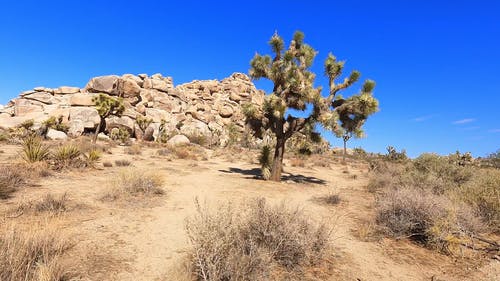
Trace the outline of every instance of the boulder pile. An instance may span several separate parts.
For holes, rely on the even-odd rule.
[[[142,138],[146,132],[152,132],[154,138],[158,137],[160,126],[172,136],[180,134],[187,136],[195,134],[210,137],[216,134],[223,144],[228,135],[226,127],[230,124],[242,132],[244,128],[244,117],[241,110],[244,103],[251,103],[262,105],[264,98],[264,92],[256,89],[249,77],[241,73],[235,73],[221,81],[215,80],[195,81],[175,86],[171,77],[165,77],[160,74],[155,74],[151,76],[144,74],[135,75],[127,74],[121,76],[111,75],[92,78],[84,88],[62,86],[54,89],[43,87],[37,87],[32,90],[22,92],[19,97],[12,100],[0,109],[0,127],[8,128],[17,126],[26,120],[33,119],[36,125],[40,125],[51,116],[58,117],[62,116],[63,123],[68,126],[68,136],[77,137],[85,133],[93,132],[101,120],[92,100],[94,96],[101,94],[124,98],[125,112],[120,116],[110,116],[104,120],[104,133],[109,134],[115,127],[127,130],[132,137]],[[145,117],[152,120],[148,127],[143,131],[136,122],[137,117]]]

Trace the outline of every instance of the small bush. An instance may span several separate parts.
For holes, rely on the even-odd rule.
[[[323,225],[316,225],[299,208],[289,208],[282,204],[278,206],[269,206],[263,198],[251,201],[237,211],[230,204],[220,207],[214,212],[196,202],[198,212],[195,217],[189,219],[186,224],[187,233],[193,247],[189,256],[193,272],[197,280],[268,280],[274,271],[293,271],[300,275],[301,269],[314,264],[322,260],[329,245],[329,233]]]
[[[152,196],[162,195],[166,192],[162,188],[164,181],[162,177],[158,174],[141,170],[133,169],[126,169],[120,173],[119,177],[113,184],[113,189],[110,193],[105,195],[104,199],[116,200],[120,197],[127,196],[137,196],[141,195]]]
[[[121,160],[115,160],[115,165],[119,167],[121,167],[130,166],[131,164],[132,163],[128,160],[124,159],[119,159]]]
[[[12,229],[0,234],[0,280],[43,280],[60,281],[69,280],[75,277],[73,272],[67,266],[63,266],[60,259],[70,247],[68,241],[61,236],[58,231],[44,229],[44,230],[35,229],[30,231],[23,231],[16,229]]]
[[[113,164],[111,162],[107,161],[105,161],[104,163],[103,161],[103,166],[106,167],[113,167]]]
[[[43,144],[41,138],[33,134],[29,134],[29,135],[22,139],[22,144],[21,142],[22,148],[21,155],[24,160],[29,163],[32,163],[47,160],[50,154],[48,147]]]
[[[117,141],[122,144],[128,144],[130,140],[130,134],[127,129],[121,128],[113,128],[110,133],[110,137],[113,141]]]

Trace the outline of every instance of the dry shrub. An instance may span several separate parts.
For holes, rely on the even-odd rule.
[[[493,231],[500,233],[500,170],[496,169],[489,169],[485,170],[478,170],[472,179],[456,191],[460,199],[477,209],[483,220],[490,228]]]
[[[102,198],[106,200],[115,200],[121,197],[136,196],[155,196],[162,195],[166,192],[162,188],[164,181],[162,176],[153,172],[130,168],[122,171],[112,185],[112,190]]]
[[[118,159],[120,160],[115,160],[115,165],[120,167],[124,167],[132,165],[130,164],[132,163],[128,160],[124,159]]]
[[[230,204],[222,206],[213,211],[206,206],[202,206],[196,201],[197,215],[187,220],[186,227],[188,236],[193,247],[189,255],[192,270],[197,280],[276,280],[273,275],[280,271],[296,272],[299,280],[304,268],[322,261],[329,247],[329,232],[324,225],[316,225],[300,208],[289,208],[283,203],[277,206],[269,206],[263,198],[250,201],[237,210]]]
[[[0,166],[0,199],[5,199],[9,198],[11,194],[17,190],[17,188],[26,182],[26,175],[18,166],[12,165],[6,166]]]
[[[140,150],[142,150],[141,146],[138,144],[134,144],[130,146],[125,148],[125,152],[126,154],[135,155],[139,155],[143,152]]]
[[[33,209],[37,212],[51,212],[55,213],[64,212],[68,209],[68,198],[66,193],[63,194],[59,196],[55,196],[51,194],[47,194],[43,199],[37,202],[33,205]]]
[[[206,153],[202,147],[197,145],[179,145],[175,146],[170,146],[168,150],[177,158],[179,159],[183,159],[198,160],[198,156],[199,157],[201,158],[206,157]]]
[[[104,163],[103,161],[103,166],[106,167],[113,167],[113,164],[111,162],[107,161],[105,161]]]
[[[407,237],[426,245],[435,247],[446,252],[455,246],[469,242],[472,234],[476,234],[482,230],[482,226],[480,220],[468,206],[453,202],[445,196],[441,195],[437,195],[427,190],[419,190],[408,188],[400,188],[398,189],[391,189],[377,197],[377,208],[376,221],[385,228],[385,232],[395,237]]]
[[[33,228],[28,231],[23,231],[13,228],[0,234],[0,280],[54,281],[58,281],[69,280],[76,277],[73,271],[61,262],[61,258],[69,248],[70,244],[65,238],[61,236],[60,232],[50,228],[40,229]]]

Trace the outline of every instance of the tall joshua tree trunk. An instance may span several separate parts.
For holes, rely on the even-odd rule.
[[[282,136],[277,138],[277,144],[276,144],[274,156],[273,161],[270,180],[275,181],[280,181],[281,179],[282,170],[285,147],[285,144],[286,140],[285,136]]]

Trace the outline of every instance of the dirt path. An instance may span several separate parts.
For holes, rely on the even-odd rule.
[[[374,196],[363,189],[367,183],[366,168],[341,166],[304,168],[287,166],[285,171],[295,175],[282,183],[265,182],[254,178],[257,166],[240,161],[230,162],[221,158],[212,158],[207,161],[178,160],[168,161],[162,158],[153,158],[154,150],[148,149],[140,156],[124,155],[122,148],[115,148],[112,155],[105,155],[104,160],[130,159],[135,167],[154,171],[165,176],[167,195],[154,200],[140,199],[135,202],[110,203],[99,200],[109,187],[109,182],[124,168],[116,167],[82,173],[61,174],[41,180],[38,186],[18,193],[17,198],[36,198],[47,192],[54,193],[67,192],[72,200],[85,205],[73,219],[72,228],[78,233],[80,249],[95,247],[99,253],[93,278],[105,280],[179,280],[174,271],[179,269],[189,245],[184,228],[186,218],[194,214],[195,210],[194,200],[207,201],[212,207],[224,201],[239,202],[255,197],[264,197],[271,202],[277,203],[282,201],[301,206],[314,219],[330,223],[334,228],[333,242],[336,248],[335,275],[329,280],[429,280],[436,276],[440,280],[481,280],[475,277],[460,275],[453,270],[454,264],[452,259],[421,248],[405,241],[394,241],[387,239],[371,239],[369,222],[373,215]],[[332,192],[340,194],[341,204],[334,206],[320,204],[315,198]],[[493,268],[487,270],[496,270],[498,263]],[[365,233],[364,237],[360,237],[360,233]]]

